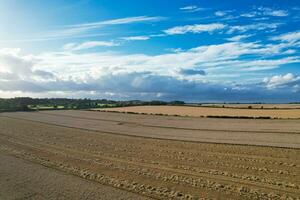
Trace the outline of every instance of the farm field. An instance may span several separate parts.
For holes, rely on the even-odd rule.
[[[225,119],[186,117],[164,116],[117,113],[104,112],[82,111],[68,110],[70,111],[51,111],[29,112],[22,112],[6,113],[0,114],[0,116],[4,116],[17,119],[21,119],[68,127],[116,134],[154,138],[200,142],[239,144],[284,147],[300,148],[300,120],[241,119]]]
[[[202,106],[193,106],[195,107],[189,106],[131,106],[129,107],[108,108],[100,109],[106,111],[129,112],[139,113],[154,114],[176,115],[185,116],[191,116],[195,117],[204,116],[204,117],[209,116],[213,116],[220,117],[225,116],[225,117],[229,116],[234,117],[265,117],[285,119],[300,119],[300,109],[280,108],[282,109],[246,109],[228,108],[222,108]]]
[[[88,111],[71,111],[61,110],[55,111],[0,113],[0,199],[298,199],[300,195],[300,124],[298,120],[227,119],[184,117],[145,115]]]
[[[206,104],[201,104],[202,107],[222,107],[224,106],[226,108],[241,108],[245,109],[249,108],[249,106],[254,109],[289,109],[300,109],[300,104],[265,104],[235,104],[231,103],[221,104],[216,104],[204,103]]]

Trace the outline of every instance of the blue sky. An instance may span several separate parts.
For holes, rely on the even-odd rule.
[[[300,101],[300,1],[292,1],[229,1],[143,1],[131,0],[127,1],[91,0],[53,0],[49,1],[29,0],[0,0],[0,97],[30,96],[36,97],[101,98],[117,99],[168,100],[183,100],[191,102],[283,102]]]

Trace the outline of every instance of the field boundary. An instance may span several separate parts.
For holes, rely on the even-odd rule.
[[[155,113],[135,112],[131,111],[121,111],[111,110],[107,110],[97,109],[99,110],[92,109],[88,109],[83,111],[105,112],[120,113],[128,114],[147,115],[167,116],[179,117],[183,117],[202,118],[216,118],[235,119],[257,119],[276,120],[299,120],[300,118],[282,118],[278,117],[262,116],[255,117],[249,116],[238,116],[220,115],[206,115],[208,116],[200,115],[199,116],[183,115],[176,114],[174,115],[171,114]]]

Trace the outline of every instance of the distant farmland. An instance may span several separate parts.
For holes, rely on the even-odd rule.
[[[207,117],[245,117],[256,118],[265,117],[269,118],[292,119],[300,119],[300,108],[294,108],[292,109],[288,107],[288,104],[284,104],[280,106],[281,105],[274,106],[266,105],[267,109],[252,108],[252,105],[244,105],[243,103],[243,107],[232,108],[214,107],[200,106],[202,107],[196,106],[136,106],[128,107],[110,108],[100,109],[106,111],[129,112],[136,113],[151,114],[174,115],[185,116],[200,117],[198,116]],[[272,109],[272,107],[276,107],[276,109]],[[264,106],[263,104],[259,107]]]
[[[300,104],[293,103],[287,104],[259,104],[261,103],[253,104],[249,104],[235,103],[217,104],[210,103],[207,103],[203,104],[197,104],[203,107],[217,107],[234,108],[249,108],[249,106],[254,109],[300,109]],[[192,105],[194,104],[190,104],[188,105]]]

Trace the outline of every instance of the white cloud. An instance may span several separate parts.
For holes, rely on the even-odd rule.
[[[276,36],[271,39],[275,40],[278,40],[286,42],[295,42],[300,40],[300,31],[294,31],[296,32],[291,32],[283,34],[279,36]]]
[[[20,53],[21,49],[19,48],[0,48],[0,55],[7,55],[16,56]]]
[[[224,97],[228,98],[239,97],[240,93],[236,94],[232,93],[236,87],[231,87],[232,77],[236,77],[234,80],[238,81],[241,74],[254,73],[253,71],[259,71],[277,67],[284,64],[295,62],[300,62],[299,57],[289,57],[285,59],[273,60],[261,60],[257,59],[257,55],[266,57],[280,54],[282,51],[281,47],[271,48],[265,45],[254,43],[234,42],[224,43],[225,44],[199,46],[195,48],[179,51],[175,53],[169,53],[157,55],[133,54],[122,54],[114,52],[108,52],[96,53],[71,51],[65,52],[50,52],[34,55],[20,55],[19,49],[13,50],[0,50],[2,58],[6,56],[5,52],[10,52],[10,57],[12,61],[8,62],[4,59],[0,60],[0,66],[6,66],[0,73],[0,90],[5,91],[19,91],[35,93],[42,95],[48,95],[63,94],[68,95],[73,94],[98,97],[105,97],[109,94],[116,98],[118,97],[127,98],[163,97],[169,97],[175,94],[179,97],[182,95],[188,98],[198,98],[205,94],[212,98]],[[242,84],[247,83],[247,78],[240,80],[241,88],[250,88]],[[244,55],[251,55],[249,60],[240,59]],[[228,89],[226,93],[223,93],[225,87]],[[43,69],[51,69],[51,73]],[[243,92],[248,89],[243,89],[238,92]],[[17,78],[9,76],[13,76],[17,74]],[[177,72],[179,68],[181,73]],[[250,94],[245,93],[246,96]]]
[[[181,7],[180,10],[192,10],[197,8],[197,6],[193,5],[189,6]]]
[[[278,10],[265,7],[259,7],[258,10],[262,12],[263,15],[272,16],[279,17],[283,17],[288,16],[288,12],[284,10]]]
[[[212,23],[210,24],[198,24],[181,26],[177,26],[164,30],[164,32],[168,35],[174,35],[190,33],[199,33],[206,32],[211,33],[215,31],[222,30],[226,29],[228,34],[231,34],[237,32],[243,33],[249,31],[253,30],[258,31],[266,30],[273,31],[277,29],[281,24],[279,23],[259,23],[246,25],[242,25],[230,26],[225,24],[219,23]]]
[[[65,50],[71,51],[70,50],[74,51],[88,49],[98,47],[106,47],[119,46],[119,44],[112,41],[89,41],[80,44],[72,43],[65,44],[63,47],[64,51]]]
[[[241,70],[246,71],[257,71],[268,70],[272,69],[277,68],[282,65],[294,63],[299,63],[300,61],[300,59],[297,57],[286,57],[288,58],[276,59],[262,60],[246,61],[236,66],[244,68]]]
[[[288,12],[283,10],[274,10],[269,12],[266,14],[273,16],[281,17],[288,16]]]
[[[155,16],[156,17],[142,16],[139,16],[135,17],[129,17],[116,19],[100,21],[91,23],[84,23],[80,24],[68,25],[64,26],[62,29],[54,31],[50,31],[47,35],[47,37],[53,38],[54,37],[64,37],[78,35],[82,34],[95,29],[98,29],[105,26],[117,25],[128,24],[146,22],[154,22],[163,20],[167,19],[165,17]]]
[[[266,7],[260,7],[258,8],[257,8],[253,11],[246,13],[241,14],[242,17],[246,17],[250,18],[257,17],[269,16],[278,17],[285,17],[289,15],[288,11],[284,10],[279,10]]]
[[[71,25],[65,26],[68,27],[88,27],[95,28],[100,27],[104,25],[113,25],[128,24],[142,22],[151,22],[158,21],[166,19],[165,17],[156,17],[142,16],[139,16],[135,17],[130,17],[115,19],[102,21],[90,23],[86,23]]]
[[[250,37],[253,35],[238,35],[230,38],[228,38],[228,42],[229,41],[237,42]]]
[[[217,11],[216,10],[215,15],[221,17],[226,15],[227,13],[224,11]]]
[[[265,78],[264,80],[264,84],[265,82],[267,88],[270,89],[284,88],[287,87],[298,88],[300,85],[300,76],[295,75],[291,73],[287,73],[289,74],[281,75],[276,75],[269,78]]]
[[[143,40],[149,40],[150,38],[150,36],[130,36],[128,37],[122,37],[121,39],[127,40],[128,41]]]
[[[182,34],[191,33],[195,33],[208,32],[210,33],[215,31],[218,30],[224,29],[226,26],[226,25],[219,23],[214,23],[210,24],[195,24],[193,25],[177,26],[163,31],[167,34],[170,35]]]
[[[242,14],[240,15],[243,17],[251,18],[256,16],[259,14],[256,12],[251,12]]]
[[[203,8],[201,8],[195,5],[189,5],[191,6],[187,6],[179,8],[181,10],[185,12],[195,12],[203,10],[206,10]]]
[[[239,74],[241,70],[247,71],[260,71],[278,67],[284,64],[299,62],[299,58],[295,57],[279,61],[262,61],[256,56],[263,57],[278,55],[282,55],[285,47],[280,45],[270,46],[256,43],[232,42],[222,44],[202,46],[186,50],[180,50],[173,53],[168,53],[150,56],[143,54],[129,54],[129,55],[111,52],[99,53],[87,53],[69,52],[45,53],[37,56],[37,59],[40,60],[39,65],[45,68],[51,68],[59,74],[59,79],[67,80],[71,79],[75,81],[83,82],[91,79],[95,79],[110,72],[114,74],[129,72],[142,72],[147,71],[161,75],[171,75],[177,77],[176,74],[173,74],[174,70],[180,68],[193,68],[196,66],[202,66],[206,69],[213,70],[213,73],[209,73],[206,80],[209,80],[210,75],[221,74],[225,69],[235,74]],[[239,59],[244,55],[250,55],[254,59],[247,60]],[[265,64],[267,68],[262,68]],[[217,81],[224,81],[222,79]],[[222,69],[217,68],[222,67]]]
[[[209,75],[216,74],[219,76],[220,72],[224,73],[226,72],[239,76],[244,73],[249,74],[249,78],[251,73],[251,72],[255,72],[254,76],[257,72],[262,71],[271,70],[279,67],[283,65],[294,63],[300,63],[300,58],[295,56],[293,57],[289,57],[278,59],[255,59],[251,60],[233,59],[229,59],[216,61],[212,62],[207,62],[200,65],[203,67],[208,73],[209,71]],[[273,53],[267,52],[267,49],[263,49],[259,50],[257,48],[258,53],[258,55],[260,50],[263,55],[272,54],[270,55],[275,55],[275,53]]]
[[[52,79],[56,78],[55,77],[53,73],[43,70],[34,68],[37,62],[38,62],[34,57],[29,55],[25,56],[21,56],[20,53],[20,49],[0,49],[0,80],[4,80],[8,81],[13,80],[38,80],[42,81]]]
[[[175,53],[183,52],[183,49],[181,48],[169,48],[165,50]]]
[[[275,30],[282,24],[278,23],[258,23],[254,24],[246,25],[234,26],[230,26],[229,29],[228,33],[241,32],[245,32],[250,30],[254,30],[259,31],[268,29],[273,30]]]
[[[95,76],[102,75],[106,72],[112,71],[113,73],[126,72],[136,72],[149,71],[164,75],[172,73],[173,69],[185,67],[192,68],[199,65],[215,67],[219,62],[224,61],[220,65],[224,68],[234,70],[238,67],[245,68],[255,67],[259,63],[251,63],[258,60],[257,56],[262,57],[281,55],[285,51],[286,45],[265,45],[257,43],[234,42],[224,43],[224,44],[200,46],[200,47],[184,50],[180,49],[174,53],[168,53],[151,56],[143,54],[129,54],[129,55],[110,52],[104,53],[83,53],[71,52],[45,53],[37,56],[37,59],[41,61],[38,65],[47,68],[51,68],[59,73],[63,79],[68,79],[69,76],[75,77],[84,81],[87,74]],[[300,60],[296,58],[281,61],[271,65],[270,62],[263,64],[268,64],[274,68],[286,63],[296,62]],[[237,66],[237,63],[233,63],[231,61],[243,63],[239,57],[244,55],[252,55],[253,59],[244,61],[244,63],[248,63],[248,65],[241,66]],[[216,71],[216,73],[221,73],[220,71]],[[239,71],[235,71],[234,73],[239,73]]]

